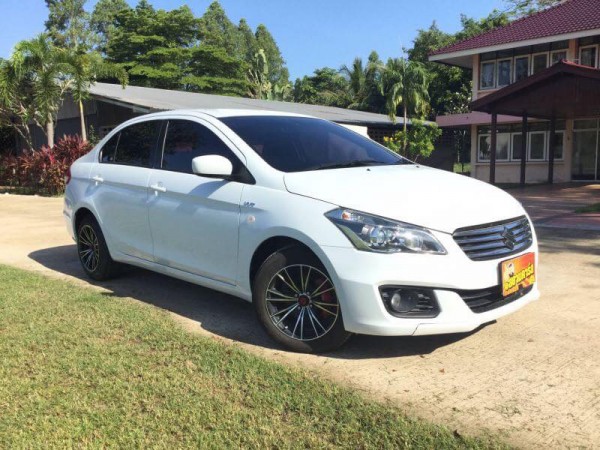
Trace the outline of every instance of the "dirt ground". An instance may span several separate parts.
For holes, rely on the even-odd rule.
[[[320,356],[292,354],[274,346],[255,321],[251,305],[226,295],[145,271],[133,269],[119,279],[95,286],[116,297],[130,297],[170,311],[189,330],[229,341],[268,358],[308,369],[324,377],[349,385],[367,396],[398,404],[408,412],[435,422],[446,424],[462,433],[480,434],[489,430],[511,444],[529,448],[600,447],[600,232],[551,229],[539,229],[541,248],[539,279],[542,299],[513,314],[470,334],[407,338],[388,338],[355,336],[342,351]],[[1,195],[0,200],[0,262],[91,286],[79,266],[74,244],[67,235],[62,216],[62,199]]]

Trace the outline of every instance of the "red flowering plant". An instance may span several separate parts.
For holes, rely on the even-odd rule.
[[[65,175],[74,161],[90,151],[92,147],[88,142],[84,141],[78,136],[64,136],[51,148],[44,146],[38,151],[29,151],[17,157],[11,156],[0,157],[0,184],[8,186],[20,187],[32,192],[44,195],[58,195],[65,191]]]

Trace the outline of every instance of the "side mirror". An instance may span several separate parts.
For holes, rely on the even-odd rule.
[[[196,157],[192,161],[192,169],[193,173],[204,177],[228,179],[232,175],[233,167],[231,162],[226,158],[220,155],[205,155]]]

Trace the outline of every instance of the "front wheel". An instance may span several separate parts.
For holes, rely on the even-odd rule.
[[[347,341],[351,334],[344,329],[340,305],[335,287],[325,268],[313,254],[299,247],[292,247],[275,252],[263,263],[256,276],[253,289],[253,301],[259,320],[269,335],[281,344],[294,351],[310,353],[326,352],[339,348]]]

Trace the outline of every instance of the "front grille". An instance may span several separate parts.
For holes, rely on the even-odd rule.
[[[470,290],[454,291],[459,294],[472,311],[476,313],[481,313],[504,306],[520,298],[529,293],[532,289],[534,285],[530,285],[509,296],[505,297],[502,296],[502,290],[501,286],[496,286],[485,289],[475,290]]]
[[[528,219],[524,216],[517,218],[504,221],[471,227],[462,228],[455,231],[453,235],[454,240],[471,260],[480,261],[494,259],[515,254],[531,246],[532,242],[532,233]]]

